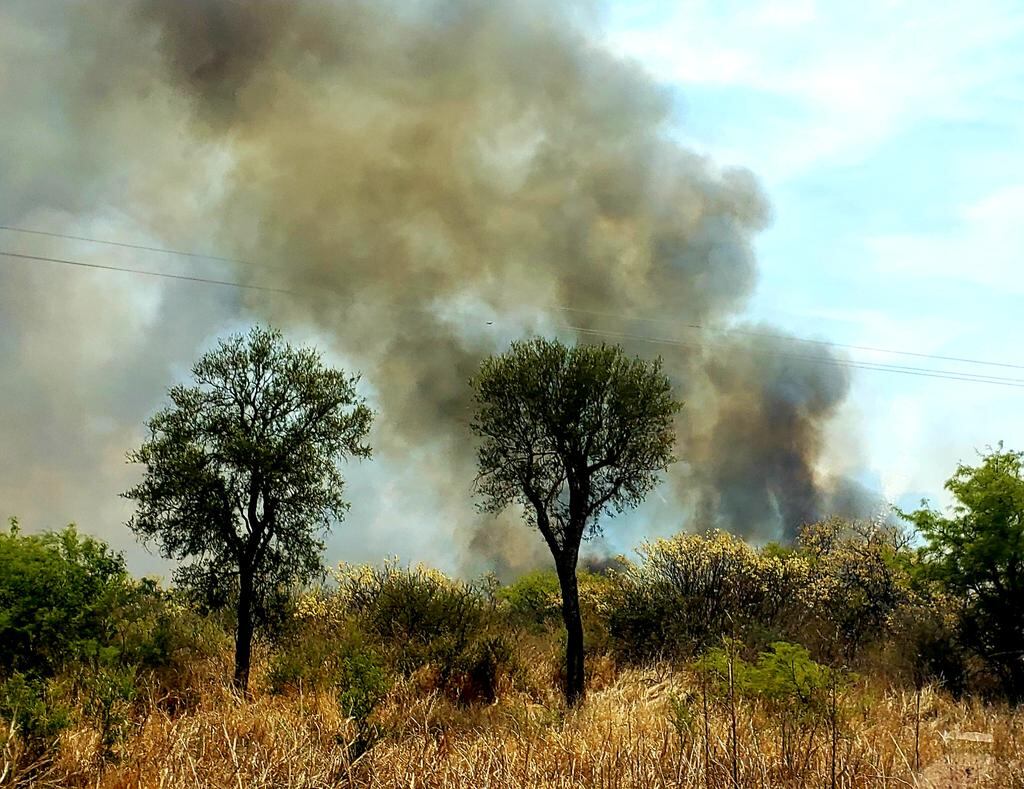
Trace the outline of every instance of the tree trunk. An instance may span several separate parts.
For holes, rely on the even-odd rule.
[[[253,617],[254,587],[252,573],[244,570],[240,572],[240,581],[237,616],[234,681],[235,687],[248,697],[248,686],[251,658],[252,643],[254,631]]]
[[[584,638],[577,583],[575,561],[571,562],[556,562],[562,597],[562,612],[567,634],[566,651],[565,695],[568,705],[574,706],[582,701],[585,693],[584,650]]]

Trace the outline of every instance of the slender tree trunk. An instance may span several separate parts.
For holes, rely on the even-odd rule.
[[[574,706],[582,701],[585,693],[584,644],[584,635],[579,600],[575,561],[569,562],[556,562],[561,591],[563,618],[567,633],[566,652],[565,694],[568,705]]]
[[[247,696],[251,659],[252,642],[254,631],[253,615],[254,589],[253,577],[251,572],[243,569],[240,573],[240,582],[238,603],[235,654],[234,684],[237,689]]]

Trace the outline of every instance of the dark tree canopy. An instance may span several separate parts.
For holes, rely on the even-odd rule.
[[[626,356],[618,346],[566,346],[556,341],[537,339],[514,344],[506,354],[486,359],[474,381],[475,415],[471,428],[480,439],[478,489],[486,509],[497,512],[514,503],[522,504],[527,522],[539,530],[551,550],[560,579],[568,637],[566,693],[571,704],[580,699],[584,686],[582,639],[575,574],[581,540],[600,530],[600,515],[636,506],[657,483],[659,473],[673,461],[673,418],[681,406],[672,396],[671,386],[658,361],[650,362]]]
[[[904,515],[926,538],[925,557],[929,560],[925,566],[949,591],[966,601],[964,625],[966,639],[1001,675],[1011,695],[1019,699],[1024,698],[1024,597],[1024,453],[1003,450],[1001,446],[984,455],[978,466],[960,465],[945,486],[956,499],[949,516],[928,507]]]
[[[215,598],[236,601],[238,617],[236,681],[245,689],[254,621],[266,599],[284,584],[308,580],[321,569],[322,536],[346,511],[339,461],[349,457],[369,457],[370,449],[364,441],[373,417],[355,389],[358,377],[325,366],[316,350],[292,347],[277,330],[257,328],[222,341],[193,366],[194,384],[170,389],[171,406],[157,413],[148,423],[151,436],[128,460],[145,465],[144,480],[124,495],[137,501],[137,511],[128,526],[144,539],[157,544],[165,558],[192,560],[175,575],[181,583],[200,587]]]

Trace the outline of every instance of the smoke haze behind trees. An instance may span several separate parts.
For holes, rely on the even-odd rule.
[[[121,459],[164,390],[216,333],[241,320],[264,320],[318,338],[367,380],[379,413],[377,470],[350,492],[357,506],[400,513],[411,533],[423,508],[444,523],[432,540],[470,569],[521,570],[543,555],[543,545],[511,516],[498,523],[472,510],[474,459],[467,431],[470,377],[483,357],[535,332],[588,342],[601,339],[566,326],[628,334],[677,335],[673,321],[722,330],[737,321],[757,280],[752,241],[769,220],[769,207],[751,172],[719,169],[674,141],[670,96],[637,65],[618,59],[601,46],[600,11],[588,4],[499,0],[327,2],[212,0],[61,3],[17,1],[0,10],[0,98],[10,110],[0,133],[0,210],[9,223],[159,242],[253,261],[226,270],[237,281],[293,291],[293,295],[140,282],[127,277],[3,266],[0,275],[0,350],[5,408],[0,420],[2,501],[27,516],[54,517],[43,502],[58,500],[72,518],[77,499],[110,497],[94,517],[125,519],[113,499],[124,487]],[[682,400],[676,463],[663,490],[665,528],[719,526],[755,539],[787,538],[800,523],[833,512],[863,516],[872,498],[823,469],[824,434],[849,390],[846,368],[773,353],[788,348],[769,338],[699,333],[689,347],[622,341],[629,352],[662,355]],[[159,259],[161,270],[185,271],[182,260]],[[353,517],[344,530],[370,528]]]

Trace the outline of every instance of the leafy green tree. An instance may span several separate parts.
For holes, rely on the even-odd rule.
[[[561,593],[562,614],[567,632],[565,695],[571,705],[582,699],[585,686],[583,634],[576,570],[581,540],[600,531],[600,516],[635,506],[656,483],[658,474],[673,461],[673,417],[682,405],[672,397],[671,386],[658,361],[650,363],[627,357],[620,348],[606,345],[568,347],[556,341],[539,339],[513,344],[508,353],[485,360],[473,381],[475,408],[472,429],[479,439],[477,485],[486,509],[495,513],[516,502],[523,507],[526,522],[540,531],[553,556]]]
[[[220,602],[233,601],[236,613],[235,683],[243,692],[247,689],[253,636],[258,617],[283,586],[309,580],[321,570],[322,536],[346,511],[339,461],[348,457],[367,458],[371,450],[364,441],[373,416],[355,390],[358,377],[325,366],[316,350],[291,347],[277,330],[258,328],[222,341],[193,366],[194,386],[175,386],[169,392],[172,405],[149,419],[150,438],[128,460],[145,466],[144,480],[123,495],[137,502],[137,510],[128,526],[144,540],[156,543],[166,558],[193,560],[176,573],[178,582],[205,590]]]
[[[978,466],[960,465],[945,486],[956,500],[948,517],[922,503],[922,508],[912,513],[902,513],[928,541],[923,553],[928,571],[952,593],[965,600],[966,610],[963,624],[965,639],[999,674],[1010,696],[1019,699],[1024,697],[1024,569],[1024,452],[1004,451],[1001,445],[983,456]]]
[[[111,637],[112,613],[126,587],[127,575],[122,557],[114,553],[101,541],[78,533],[73,525],[60,531],[36,535],[22,535],[13,519],[10,530],[0,534],[0,676],[21,671],[32,677],[52,676],[70,661],[94,656]]]

